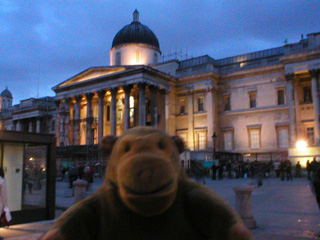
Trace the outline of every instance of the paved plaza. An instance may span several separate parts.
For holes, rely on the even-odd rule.
[[[257,224],[257,229],[251,230],[256,240],[278,239],[280,240],[313,239],[317,239],[316,236],[320,229],[320,213],[314,196],[311,190],[309,182],[305,178],[295,179],[292,181],[284,181],[274,178],[264,179],[262,187],[255,187],[252,196],[253,214]],[[10,226],[8,229],[0,229],[0,236],[5,239],[28,240],[34,240],[39,238],[43,233],[47,231],[54,221],[45,221],[35,223]],[[256,186],[256,182],[250,179],[227,179],[220,181],[213,181],[210,179],[206,179],[206,186],[213,190],[234,207],[235,207],[235,195],[232,187],[247,185],[252,185]],[[72,192],[68,187],[68,183],[59,181],[57,183],[57,190],[56,205],[58,209],[55,214],[58,216],[62,213],[61,209],[65,209],[73,204],[74,200],[72,196]],[[88,191],[88,196],[102,185],[103,179],[95,179],[95,181]]]

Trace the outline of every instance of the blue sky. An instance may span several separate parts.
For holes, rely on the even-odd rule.
[[[21,100],[33,97],[54,96],[52,87],[86,69],[93,66],[109,66],[109,53],[114,35],[124,26],[131,23],[133,11],[137,8],[140,14],[140,22],[150,28],[158,38],[162,53],[166,54],[170,52],[179,51],[187,52],[189,57],[195,57],[207,54],[216,59],[282,46],[286,38],[290,44],[301,40],[301,34],[320,32],[320,0],[286,0],[238,0],[203,0],[199,1],[183,0],[151,0],[147,1],[121,0],[113,1],[109,0],[0,0],[0,92],[8,86],[13,95],[15,105]]]

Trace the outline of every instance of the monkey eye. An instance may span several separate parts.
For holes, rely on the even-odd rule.
[[[162,150],[166,149],[165,148],[165,145],[163,141],[159,141],[158,143],[158,147]]]
[[[129,144],[127,143],[124,149],[124,152],[129,152],[131,148]]]

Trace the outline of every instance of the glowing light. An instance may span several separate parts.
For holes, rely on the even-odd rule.
[[[29,158],[29,161],[33,161],[35,159],[33,158]]]
[[[305,141],[301,140],[296,143],[296,148],[299,150],[306,150],[307,148],[307,143]]]

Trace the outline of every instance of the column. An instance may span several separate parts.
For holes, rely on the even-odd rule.
[[[208,89],[207,87],[206,100],[205,100],[207,115],[207,138],[208,148],[214,148],[214,144],[212,140],[212,135],[213,137],[214,132],[217,132],[216,125],[217,127],[216,116],[216,100],[215,91],[214,87],[209,87]]]
[[[174,128],[174,132],[171,131],[172,127],[171,127],[172,125],[175,126],[175,123],[173,124],[171,123],[170,112],[170,90],[167,90],[163,89],[165,90],[161,90],[161,92],[164,98],[164,105],[165,103],[164,110],[164,114],[165,130],[168,134],[173,135],[175,135],[175,127]]]
[[[104,103],[104,99],[106,91],[104,90],[100,90],[98,93],[98,143],[100,143],[103,137],[103,130],[104,124],[103,117]]]
[[[76,100],[74,108],[74,116],[74,145],[80,145],[80,105],[82,97],[80,94],[79,96],[75,96],[75,100]]]
[[[64,144],[65,146],[70,145],[72,144],[73,140],[73,128],[71,118],[71,112],[70,114],[71,108],[72,98],[69,98],[64,100],[62,112],[64,120],[62,124],[63,124],[63,132]],[[73,114],[72,117],[74,118]]]
[[[154,86],[149,86],[149,88],[151,91],[151,124],[153,127],[157,127],[158,125],[158,120],[157,122],[158,117],[157,104],[157,96],[159,89],[158,87]]]
[[[319,110],[320,112],[319,106],[320,108],[319,99],[319,82],[318,84],[319,78],[319,69],[315,69],[309,71],[311,75],[312,91],[312,96],[314,115],[314,129],[315,145],[318,146],[320,145],[320,139],[319,120]]]
[[[289,143],[290,147],[294,147],[295,142],[296,138],[296,134],[295,133],[296,129],[295,118],[295,112],[294,105],[295,107],[294,100],[294,93],[293,86],[294,74],[289,74],[285,76],[287,81],[286,84],[286,91],[289,109],[289,135],[290,133]]]
[[[16,126],[16,131],[22,131],[22,127],[21,120],[18,120]]]
[[[130,95],[132,87],[132,86],[133,85],[123,86],[125,94],[124,109],[124,130],[126,130],[130,128]]]
[[[299,96],[298,91],[294,91],[294,99],[296,99],[295,104],[295,113],[296,131],[296,139],[298,139],[302,138],[303,134],[301,120],[300,105],[299,100]],[[299,89],[299,83],[294,83],[293,86],[294,89]]]
[[[93,122],[92,111],[92,99],[94,95],[93,93],[88,93],[87,95],[86,93],[87,105],[87,113],[86,130],[86,145],[92,145],[93,143],[93,135],[92,126]]]
[[[145,126],[146,124],[146,117],[145,100],[145,92],[146,84],[140,84],[138,85],[139,89],[139,126]]]
[[[55,100],[56,109],[58,109],[56,116],[55,127],[56,142],[56,146],[60,146],[60,117],[61,119],[60,110],[60,100]]]
[[[188,134],[187,145],[190,149],[191,150],[195,150],[194,130],[194,99],[193,90],[188,90],[187,93],[188,94],[187,99],[187,103],[188,121]]]
[[[33,120],[31,117],[29,120],[29,132],[32,133],[33,131]]]
[[[41,119],[39,118],[37,118],[36,123],[36,133],[40,133],[41,131]]]
[[[116,136],[116,108],[117,96],[118,88],[114,88],[110,90],[111,92],[111,113],[110,130],[110,134],[114,136]]]
[[[138,126],[139,124],[139,96],[137,95],[140,95],[136,92],[133,92],[134,102],[134,126]]]

